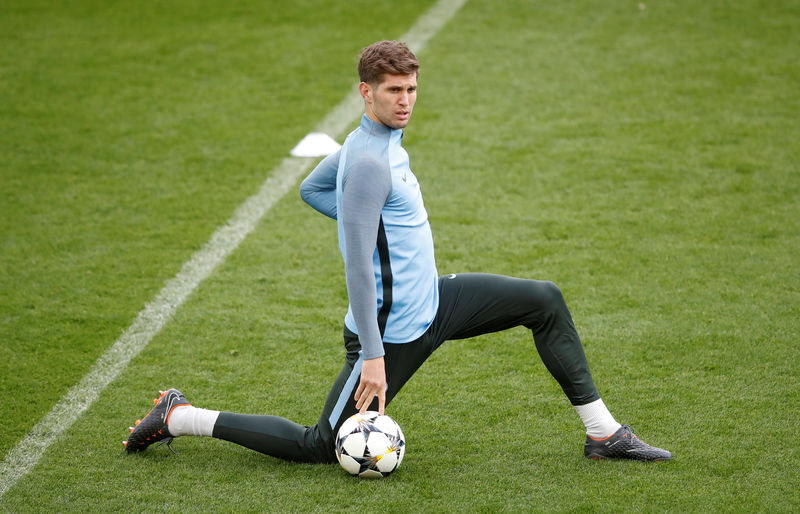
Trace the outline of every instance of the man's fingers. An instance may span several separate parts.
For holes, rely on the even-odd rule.
[[[367,359],[363,361],[359,385],[354,396],[356,403],[356,407],[362,414],[366,411],[372,403],[374,398],[378,396],[378,405],[382,412],[385,403],[386,377],[383,357],[372,359]]]
[[[382,392],[378,394],[378,411],[380,415],[384,415],[385,405],[385,392]]]
[[[366,410],[369,403],[370,402],[366,401],[374,395],[370,393],[370,389],[366,385],[362,383],[358,388],[353,398],[356,400],[356,408],[363,414]]]
[[[357,399],[356,407],[362,415],[366,411],[367,405],[366,398],[368,398],[364,395],[360,395]]]
[[[356,407],[362,415],[366,412],[375,397],[378,397],[379,403],[379,411],[382,415],[385,402],[385,394],[380,394],[377,392],[381,389],[365,388],[362,392],[355,397],[356,403]]]

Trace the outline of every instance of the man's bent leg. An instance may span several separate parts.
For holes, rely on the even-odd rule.
[[[670,452],[648,445],[637,438],[628,426],[619,424],[605,407],[593,382],[582,346],[570,314],[560,290],[553,283],[482,274],[463,274],[440,278],[440,307],[433,325],[434,347],[449,339],[465,338],[522,325],[532,330],[537,349],[545,365],[559,383],[581,418],[588,432],[584,452],[586,456],[594,459],[619,458],[650,461],[667,460],[673,458]]]
[[[573,405],[587,404],[600,398],[591,376],[582,345],[571,316],[560,290],[551,282],[528,280],[488,274],[458,274],[440,279],[440,308],[434,323],[438,343],[451,339],[460,339],[503,330],[517,326],[525,326],[532,331],[536,347],[546,367],[558,382]]]

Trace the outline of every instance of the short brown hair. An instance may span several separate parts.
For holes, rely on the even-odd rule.
[[[374,84],[381,82],[383,74],[401,74],[406,75],[419,72],[419,64],[415,55],[405,44],[397,41],[384,40],[374,43],[361,51],[358,67],[359,78],[363,82]]]

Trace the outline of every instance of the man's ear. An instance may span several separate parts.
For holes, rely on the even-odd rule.
[[[359,85],[359,91],[363,99],[367,102],[371,102],[372,100],[371,95],[372,97],[372,88],[369,84],[365,82],[361,82]]]

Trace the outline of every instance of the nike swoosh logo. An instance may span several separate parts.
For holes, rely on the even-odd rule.
[[[647,452],[656,450],[655,448],[651,449],[637,448],[633,449],[630,449],[626,451],[629,452]]]
[[[171,393],[168,398],[168,402],[165,410],[163,414],[164,418],[168,416],[177,403],[180,396],[176,393]]]
[[[456,274],[450,274],[446,277],[449,279],[453,279],[456,278]]]

